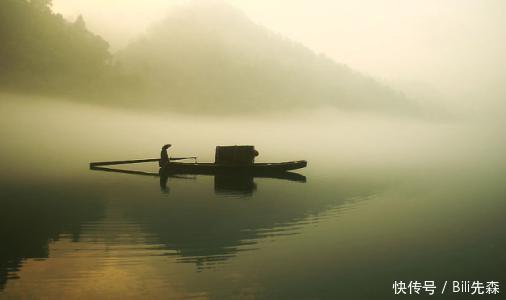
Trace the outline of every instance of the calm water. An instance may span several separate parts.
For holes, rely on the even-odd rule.
[[[503,294],[506,274],[506,218],[506,170],[503,158],[505,148],[501,136],[481,125],[469,125],[462,122],[438,123],[324,112],[278,116],[231,118],[192,117],[177,115],[149,115],[62,103],[24,103],[16,97],[1,102],[0,199],[0,298],[83,298],[92,299],[109,298],[278,299],[391,299],[393,280],[435,280],[438,285],[445,280],[500,280]],[[200,161],[211,161],[216,144],[255,144],[260,152],[259,161],[308,159],[309,167],[299,171],[307,181],[260,178],[230,181],[210,176],[189,176],[185,178],[169,178],[165,189],[157,177],[88,170],[87,163],[91,161],[155,157],[163,143],[173,143],[173,156],[198,155]],[[157,173],[156,164],[144,164],[134,169]]]

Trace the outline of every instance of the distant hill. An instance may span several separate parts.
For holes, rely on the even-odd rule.
[[[70,94],[75,95],[89,91],[101,89],[103,80],[111,69],[110,62],[111,56],[108,50],[108,43],[100,37],[87,30],[84,20],[80,15],[74,22],[67,21],[60,15],[51,11],[51,0],[0,0],[0,89],[28,93]]]
[[[169,110],[202,113],[254,112],[332,106],[341,109],[409,114],[419,111],[415,102],[376,80],[357,72],[322,55],[318,55],[302,45],[282,37],[253,22],[243,13],[230,5],[217,1],[194,1],[171,10],[165,19],[156,24],[144,35],[114,55],[109,52],[107,42],[87,29],[82,16],[70,22],[51,10],[51,0],[1,0],[0,5],[0,91],[61,96],[107,105],[163,111]]]
[[[318,55],[302,45],[282,37],[253,22],[243,13],[230,5],[216,1],[196,1],[174,8],[164,20],[155,25],[145,34],[116,55],[116,62],[127,72],[136,75],[141,86],[145,106],[166,106],[172,108],[197,112],[216,112],[261,111],[273,109],[307,108],[328,105],[343,109],[397,112],[404,113],[417,111],[416,105],[400,93],[380,83],[372,78],[359,73],[322,55]]]

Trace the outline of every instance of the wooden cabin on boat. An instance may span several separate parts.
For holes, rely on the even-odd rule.
[[[255,150],[254,146],[248,145],[236,145],[234,146],[216,146],[215,155],[215,163],[225,165],[249,165],[254,163],[255,157],[259,154],[257,150]]]

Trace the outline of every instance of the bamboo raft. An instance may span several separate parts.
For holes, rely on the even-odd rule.
[[[201,174],[205,175],[228,174],[240,174],[257,176],[278,174],[306,167],[308,161],[302,160],[281,162],[275,163],[255,163],[254,160],[258,153],[253,146],[216,146],[215,162],[198,163],[196,156],[188,157],[171,157],[168,162],[161,167],[159,172],[174,174],[191,174],[196,175]],[[141,163],[154,162],[160,162],[160,158],[113,161],[90,162],[90,169],[96,169],[106,166]],[[185,159],[195,159],[194,163],[181,162],[177,162]]]

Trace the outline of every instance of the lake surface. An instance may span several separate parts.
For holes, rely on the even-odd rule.
[[[392,286],[394,281],[435,280],[439,290],[445,280],[500,281],[503,294],[506,274],[506,182],[505,143],[495,124],[457,120],[442,122],[325,111],[258,116],[220,117],[138,113],[60,102],[3,96],[0,103],[0,162],[4,170],[0,175],[0,299],[76,298],[97,299],[390,299],[394,297]],[[297,171],[306,181],[263,178],[233,180],[206,176],[171,178],[161,183],[159,177],[88,170],[88,162],[156,157],[163,143],[172,143],[171,156],[198,155],[200,161],[212,161],[215,145],[254,144],[260,153],[258,161],[309,160],[308,168]],[[147,164],[121,168],[157,173],[157,164]],[[440,298],[463,298],[447,294]]]

